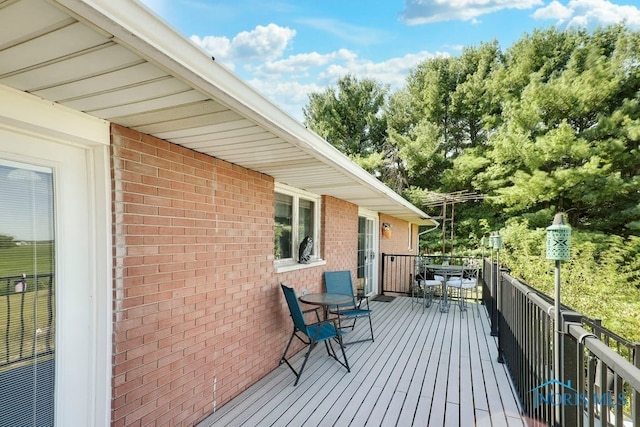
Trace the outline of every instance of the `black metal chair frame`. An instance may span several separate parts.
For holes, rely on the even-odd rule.
[[[328,271],[324,273],[325,279],[325,285],[327,292],[336,293],[341,293],[345,294],[345,292],[339,292],[330,285],[331,281],[327,276],[343,276],[343,280],[348,280],[348,286],[351,292],[348,296],[352,297],[352,302],[337,306],[335,310],[328,311],[338,317],[338,326],[341,330],[350,328],[353,332],[358,318],[368,317],[369,321],[371,337],[360,340],[344,342],[344,346],[368,341],[374,341],[374,336],[371,315],[372,311],[369,307],[369,300],[367,296],[358,297],[356,302],[356,297],[353,292],[353,287],[351,279],[351,272],[347,270],[342,271]],[[352,323],[345,325],[342,324],[342,318],[352,320]],[[363,300],[366,304],[366,309],[362,307]]]
[[[328,355],[333,358],[350,372],[350,369],[342,339],[342,332],[334,319],[321,320],[317,308],[306,310],[302,310],[298,302],[294,289],[281,284],[281,286],[285,295],[293,322],[293,331],[280,360],[280,364],[285,363],[292,371],[296,376],[296,380],[293,386],[297,385],[308,360],[309,356],[318,343],[324,342]],[[295,369],[286,357],[294,338],[295,337],[309,347],[299,370]],[[317,322],[307,324],[304,318],[304,313],[315,312]],[[331,342],[334,338],[336,340],[341,349],[344,362],[338,358],[337,354]]]

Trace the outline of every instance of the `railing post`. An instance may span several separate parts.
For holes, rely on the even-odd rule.
[[[640,425],[640,391],[634,391],[631,396],[632,400],[631,405],[631,414],[634,427]],[[634,366],[640,368],[640,343],[636,342],[632,344],[633,346],[633,362]]]
[[[496,299],[497,303],[496,316],[498,320],[497,322],[498,350],[498,355],[497,360],[500,364],[505,362],[503,352],[503,343],[504,339],[503,336],[506,330],[505,325],[504,315],[502,307],[502,300],[503,285],[502,287],[503,278],[498,267],[497,279],[497,297]]]
[[[579,343],[568,333],[570,324],[581,326],[581,314],[571,311],[561,312],[562,339],[561,352],[562,368],[561,370],[563,378],[557,378],[557,380],[578,390],[581,379],[579,362],[578,351],[582,351]],[[561,407],[561,420],[555,420],[557,426],[578,426],[582,411],[582,407],[576,402],[567,402],[563,401]]]
[[[593,322],[595,326],[593,329],[592,333],[597,336],[599,340],[603,341],[602,332],[602,320],[598,318],[593,318]]]
[[[385,289],[386,278],[385,273],[386,267],[387,257],[385,253],[381,253],[382,257],[381,276],[382,278],[381,283],[382,281],[381,290],[381,295],[384,295]]]
[[[490,279],[491,287],[491,333],[490,335],[495,337],[498,336],[498,308],[497,304],[498,298],[497,283],[497,279],[499,272],[497,272],[498,267],[497,262],[494,262],[491,258],[491,281]]]

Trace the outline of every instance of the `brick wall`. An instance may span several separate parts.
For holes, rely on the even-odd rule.
[[[271,177],[114,125],[112,129],[112,161],[114,268],[112,426],[193,425],[210,413],[216,404],[218,408],[276,367],[291,330],[291,323],[279,283],[284,282],[300,290],[318,291],[322,290],[322,272],[327,269],[355,269],[357,245],[357,207],[338,199],[324,198],[322,205],[322,253],[328,264],[276,275],[273,265],[273,181]]]
[[[417,254],[417,226],[412,226],[411,231],[409,231],[407,222],[387,215],[382,214],[379,216],[380,224],[387,223],[391,225],[391,238],[383,237],[380,231],[380,250],[382,253],[393,254]],[[412,234],[412,247],[409,249],[408,240],[408,236],[409,232]]]
[[[355,272],[357,265],[358,235],[358,207],[348,202],[325,195],[322,199],[322,219],[321,230],[322,228],[321,252],[324,259],[327,260],[327,270],[351,270]]]

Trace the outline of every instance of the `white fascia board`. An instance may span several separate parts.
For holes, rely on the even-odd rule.
[[[375,190],[378,194],[403,206],[419,217],[434,222],[428,215],[407,201],[367,172],[334,147],[270,101],[222,65],[211,58],[206,52],[179,33],[137,0],[52,0],[70,11],[80,20],[110,34],[142,56],[163,67],[170,73],[180,77],[188,84],[239,113],[333,168],[339,169],[355,181]]]
[[[57,136],[67,141],[73,141],[83,144],[110,146],[110,131],[108,122],[89,115],[43,99],[16,89],[0,85],[0,121],[21,128],[38,132],[44,132],[51,136]]]

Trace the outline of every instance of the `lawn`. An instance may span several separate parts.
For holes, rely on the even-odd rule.
[[[49,300],[49,285],[54,276],[53,266],[54,252],[52,242],[6,248],[0,248],[0,366],[19,360],[29,358],[36,354],[54,349],[55,302],[55,285],[53,281],[51,300]],[[27,276],[27,283],[26,292],[16,292],[16,285],[23,273]],[[49,322],[50,315],[52,319],[51,326]],[[6,366],[0,370],[7,370]]]
[[[18,276],[24,273],[28,275],[35,274],[48,274],[54,272],[53,264],[54,256],[54,244],[51,242],[44,242],[28,245],[16,246],[8,248],[0,248],[0,277],[13,276]]]

